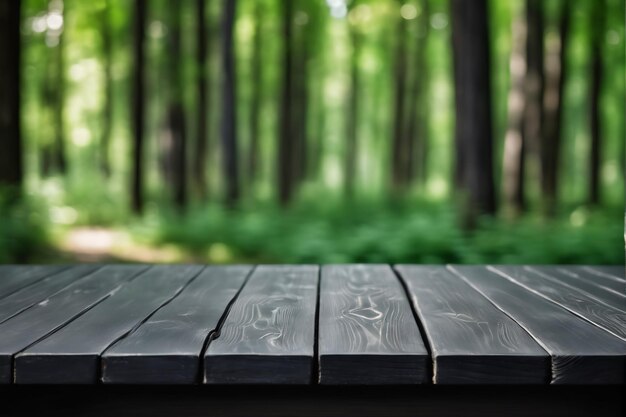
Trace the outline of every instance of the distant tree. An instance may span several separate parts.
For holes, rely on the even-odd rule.
[[[111,7],[110,0],[105,0],[104,7],[100,16],[102,44],[104,72],[103,82],[104,98],[102,113],[102,133],[100,141],[100,168],[105,177],[110,176],[111,170],[109,152],[113,118],[113,82],[112,78],[113,48],[113,37],[111,24],[110,9]]]
[[[186,205],[187,194],[186,189],[186,134],[185,115],[183,102],[184,98],[184,83],[182,75],[182,61],[181,20],[182,15],[181,11],[182,3],[175,0],[170,0],[169,5],[168,58],[167,63],[168,85],[167,132],[164,141],[164,156],[166,163],[166,177],[169,183],[174,203],[178,209],[183,209]]]
[[[52,113],[54,133],[52,154],[53,158],[53,165],[59,173],[64,174],[67,172],[67,161],[65,145],[65,122],[64,118],[65,108],[65,95],[66,91],[65,72],[66,68],[65,57],[65,40],[66,36],[65,23],[67,19],[64,2],[61,0],[51,0],[49,8],[51,13],[60,13],[64,23],[60,29],[51,31],[48,36],[56,42],[53,49],[55,68],[53,74],[54,79],[52,82]]]
[[[604,69],[602,59],[602,52],[604,40],[606,13],[606,4],[605,0],[596,0],[592,3],[591,26],[591,49],[592,53],[591,70],[590,113],[590,129],[591,143],[589,155],[589,176],[588,199],[589,204],[594,205],[598,205],[601,199],[600,190],[600,165],[603,141],[601,128],[600,101]]]
[[[208,112],[209,104],[207,87],[208,85],[208,70],[207,66],[208,50],[208,34],[206,10],[206,0],[196,0],[195,6],[196,28],[196,79],[197,97],[196,120],[196,136],[195,149],[193,159],[193,180],[196,193],[202,200],[206,199],[208,186],[206,178],[206,170],[208,135]]]
[[[132,118],[131,122],[133,135],[133,152],[131,194],[131,204],[133,212],[140,215],[143,211],[144,203],[143,195],[144,173],[143,161],[144,141],[145,103],[145,34],[147,14],[147,7],[146,0],[134,0],[133,23],[133,55],[132,78],[131,94]]]
[[[571,6],[571,1],[566,0],[561,2],[558,29],[559,34],[558,38],[554,38],[547,44],[545,60],[545,71],[544,112],[543,130],[541,148],[541,180],[544,211],[546,215],[551,216],[555,214],[558,197],[558,183],[562,137],[563,102],[564,88],[567,70],[566,59],[566,53],[569,42]]]
[[[345,169],[344,190],[347,197],[349,198],[353,196],[355,183],[356,171],[356,166],[358,158],[359,144],[358,136],[359,130],[360,88],[361,90],[359,63],[361,52],[362,36],[357,18],[350,22],[349,27],[349,34],[352,50],[350,62],[350,80],[347,105],[346,136]],[[358,1],[352,1],[352,7],[358,7]],[[350,13],[356,13],[354,8]]]
[[[0,186],[7,186],[19,191],[22,185],[23,178],[21,133],[20,126],[20,67],[21,57],[20,38],[21,4],[20,0],[4,1],[0,6],[0,54],[3,58],[3,63],[0,67],[0,140],[2,144],[2,150],[0,154]]]
[[[540,153],[543,129],[543,102],[545,81],[544,76],[544,21],[543,0],[526,0],[527,42],[526,59],[527,65],[525,81],[525,104],[523,134],[524,132],[523,145],[524,158],[538,169],[537,163]]]
[[[252,41],[251,76],[251,89],[249,131],[249,145],[247,163],[247,182],[250,187],[255,183],[259,169],[259,140],[261,135],[260,128],[260,119],[263,95],[263,75],[262,51],[264,39],[263,34],[264,29],[263,24],[263,1],[259,0],[255,0],[254,12],[254,29]]]
[[[223,156],[223,163],[225,187],[225,201],[228,207],[233,207],[239,199],[240,195],[238,165],[238,154],[236,124],[236,80],[234,48],[234,29],[237,0],[223,0],[222,29],[222,70],[223,75],[221,101],[223,107],[221,129]]]
[[[293,73],[293,28],[294,6],[292,0],[282,0],[281,8],[282,12],[282,41],[283,45],[282,68],[282,89],[281,93],[280,118],[278,149],[278,196],[279,202],[283,205],[289,203],[293,195],[294,183],[292,172],[293,139],[292,135],[294,119],[293,121],[293,84],[294,80]]]
[[[455,95],[455,105],[456,121],[455,125],[457,181],[462,198],[463,225],[467,228],[475,227],[478,214],[495,214],[496,206],[493,173],[493,156],[491,108],[490,57],[487,0],[451,0]]]
[[[394,102],[393,107],[393,134],[392,139],[391,180],[392,190],[396,193],[400,192],[407,186],[407,174],[410,157],[407,141],[406,128],[406,119],[407,113],[406,106],[407,102],[406,93],[408,84],[407,57],[407,22],[398,11],[397,18],[397,30],[395,50],[395,66],[393,72],[394,87],[393,98]]]
[[[512,43],[510,59],[510,87],[508,97],[508,123],[504,146],[502,184],[505,207],[510,215],[516,216],[524,211],[526,206],[524,192],[525,175],[524,140],[523,130],[525,101],[525,80],[527,63],[526,62],[526,49],[527,27],[525,14],[522,9],[513,11],[512,32]]]

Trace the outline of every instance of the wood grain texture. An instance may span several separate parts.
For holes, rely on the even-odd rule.
[[[68,268],[68,266],[58,265],[34,265],[30,266],[20,265],[2,265],[0,268],[0,299],[49,276]]]
[[[481,266],[450,266],[452,270],[528,331],[551,356],[551,384],[612,384],[624,382],[624,367],[626,352],[626,343],[573,314],[554,303]]]
[[[626,341],[626,311],[601,302],[580,291],[566,285],[547,280],[533,272],[518,266],[491,266],[490,269],[508,278],[529,290],[546,298],[623,340]]]
[[[524,268],[531,271],[549,280],[557,282],[583,292],[594,299],[611,306],[622,310],[626,310],[626,293],[621,293],[608,288],[597,285],[589,281],[585,276],[571,272],[567,269],[551,266],[528,266]]]
[[[134,266],[117,265],[105,267],[78,281],[16,316],[6,321],[0,325],[0,375],[0,384],[6,384],[12,382],[12,359],[14,355],[55,331],[82,314],[121,288],[126,283],[147,267],[143,266]]]
[[[549,379],[549,356],[517,323],[498,309],[487,299],[462,280],[441,266],[414,266],[403,265],[395,267],[407,286],[427,337],[433,359],[433,383],[441,384],[543,384]]]
[[[204,357],[204,383],[299,384],[307,384],[311,382],[313,364],[317,292],[319,268],[311,265],[291,266],[271,266],[267,265],[258,267],[251,276],[234,303],[220,330],[219,337],[211,341]]]
[[[134,331],[107,350],[102,356],[102,379],[104,383],[147,384],[192,384],[200,382],[202,351],[209,335],[215,331],[229,304],[236,295],[252,269],[252,266],[228,266],[226,267],[208,267],[177,297],[158,311]]]
[[[601,288],[606,289],[621,295],[626,295],[626,283],[606,276],[607,275],[599,275],[585,268],[577,267],[559,267],[558,269],[569,275],[574,275],[590,284],[595,285]]]
[[[91,265],[82,265],[69,268],[48,276],[26,287],[16,291],[0,300],[0,324],[47,298],[83,277],[95,271],[100,267]]]
[[[175,297],[203,268],[196,265],[174,265],[172,266],[155,266],[143,273],[102,302],[56,332],[15,356],[14,364],[14,382],[28,384],[93,384],[98,381],[99,375],[100,355],[110,346],[138,325],[157,309]]]
[[[625,283],[626,283],[626,270],[624,266],[582,266],[580,268],[594,274],[598,276],[602,276]]]
[[[400,283],[389,266],[383,265],[334,265],[323,267],[321,272],[318,352],[319,358],[319,383],[326,384],[414,384],[427,382],[429,377],[430,358],[423,342],[408,299]]]

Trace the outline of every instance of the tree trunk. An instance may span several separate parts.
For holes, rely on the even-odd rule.
[[[561,147],[561,130],[563,115],[563,104],[564,86],[567,68],[565,59],[568,42],[571,10],[571,5],[569,1],[563,1],[560,13],[559,28],[559,37],[548,43],[545,66],[545,81],[543,139],[541,153],[541,180],[545,214],[552,217],[555,213],[558,196],[558,178]]]
[[[54,128],[53,149],[53,156],[56,168],[61,175],[67,173],[67,162],[65,144],[65,125],[64,121],[65,103],[65,58],[64,54],[65,44],[65,23],[60,30],[58,36],[58,42],[55,48],[55,75],[53,107],[53,124]],[[55,10],[60,13],[66,23],[65,7],[62,1],[54,4],[60,9]]]
[[[394,193],[402,192],[406,185],[406,169],[408,160],[406,140],[406,98],[405,94],[407,86],[407,70],[406,21],[403,17],[399,16],[397,26],[394,78],[395,82],[394,103],[392,155],[392,189]]]
[[[418,3],[420,14],[415,20],[415,29],[417,37],[415,44],[411,82],[411,90],[409,99],[407,136],[406,141],[408,150],[407,175],[406,179],[408,183],[417,178],[421,184],[425,184],[426,178],[426,164],[428,148],[427,131],[427,106],[425,90],[428,84],[428,78],[425,54],[426,43],[429,33],[429,21],[430,17],[428,0],[423,0]]]
[[[462,198],[463,226],[468,229],[476,226],[477,217],[481,214],[493,214],[496,210],[496,205],[493,174],[493,160],[491,115],[490,42],[487,17],[488,13],[486,0],[452,0],[452,23],[456,119],[455,130],[456,142],[461,145],[457,150],[457,160],[463,160],[459,166],[463,168],[458,177]]]
[[[207,73],[208,39],[206,8],[206,0],[196,0],[196,78],[197,93],[196,124],[196,143],[193,161],[193,180],[196,193],[202,201],[206,199],[208,186],[206,175],[208,121],[209,113],[208,114]]]
[[[4,63],[0,67],[0,135],[3,145],[0,154],[0,186],[13,188],[15,195],[19,195],[23,181],[22,150],[20,120],[20,75],[21,49],[20,45],[21,1],[5,1],[0,4],[0,56],[4,57]]]
[[[354,191],[356,172],[356,168],[358,157],[358,146],[359,98],[360,78],[359,67],[361,35],[358,32],[358,28],[352,25],[350,29],[350,37],[352,45],[351,68],[351,76],[350,87],[348,95],[348,101],[346,131],[347,143],[345,157],[345,193],[348,198],[353,197]]]
[[[222,38],[222,61],[224,78],[222,82],[222,103],[223,107],[222,124],[222,144],[224,155],[223,162],[224,176],[226,188],[225,193],[225,201],[228,207],[233,207],[239,199],[240,194],[238,172],[236,122],[235,64],[233,36],[236,12],[236,0],[224,0],[223,5]]]
[[[180,210],[185,209],[187,196],[186,189],[186,132],[184,106],[184,85],[182,73],[181,11],[181,3],[177,1],[170,1],[170,18],[168,46],[169,50],[168,70],[169,80],[169,99],[168,114],[169,138],[170,142],[169,153],[171,173],[171,187],[174,204]]]
[[[143,193],[143,162],[145,106],[144,94],[145,86],[145,49],[144,51],[146,21],[147,17],[147,9],[146,0],[135,0],[134,5],[133,28],[133,56],[132,79],[132,96],[131,100],[132,110],[133,152],[131,195],[131,203],[133,212],[137,214],[142,214],[144,206]]]
[[[590,129],[591,143],[589,155],[589,180],[588,201],[590,205],[598,205],[601,199],[600,192],[600,165],[602,149],[602,134],[600,124],[600,103],[603,73],[602,53],[603,37],[605,29],[605,0],[596,0],[593,4],[593,9],[591,27],[592,27],[591,44],[592,55],[591,74],[590,111]]]
[[[263,79],[262,72],[263,68],[262,63],[263,27],[262,23],[263,19],[262,6],[262,1],[255,1],[254,18],[255,25],[253,37],[251,67],[251,82],[252,90],[251,94],[250,113],[249,127],[250,131],[250,138],[247,163],[248,167],[248,186],[252,189],[257,177],[259,170],[259,156],[260,116],[262,101],[262,91]]]
[[[526,49],[527,27],[525,14],[517,10],[512,23],[512,47],[510,59],[510,88],[508,98],[508,124],[505,139],[503,161],[503,191],[506,210],[512,217],[516,217],[525,210],[524,182],[525,178],[524,161],[524,142],[523,129],[525,100],[524,87],[526,72]]]
[[[111,171],[109,153],[113,114],[113,92],[112,69],[112,31],[110,17],[110,0],[106,0],[104,9],[101,18],[102,28],[101,28],[104,68],[104,83],[103,87],[104,93],[104,100],[102,112],[102,135],[100,141],[100,167],[102,172],[105,177],[110,177]]]
[[[292,135],[293,111],[292,105],[293,85],[293,50],[292,46],[293,36],[293,0],[283,0],[282,5],[283,16],[282,17],[283,61],[283,80],[280,115],[280,125],[278,149],[278,193],[279,201],[283,206],[290,202],[293,192],[293,180],[291,166],[291,158],[293,154],[293,139]]]
[[[543,0],[526,0],[527,24],[527,69],[525,85],[526,100],[524,114],[524,136],[523,140],[525,157],[535,172],[539,169],[538,160],[541,150],[543,127],[544,66],[544,33]]]

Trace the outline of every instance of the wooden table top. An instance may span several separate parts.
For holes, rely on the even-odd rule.
[[[0,265],[0,384],[319,384],[334,385],[485,384],[624,384],[626,367],[626,281],[623,267],[595,266],[540,266],[306,265],[213,266],[195,265],[100,265],[30,266]]]

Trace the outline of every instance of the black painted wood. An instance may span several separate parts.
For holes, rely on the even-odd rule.
[[[573,314],[554,303],[528,290],[506,278],[481,266],[452,266],[451,269],[529,332],[551,356],[551,384],[609,384],[624,383],[624,366],[626,354],[626,343]]]
[[[143,266],[134,266],[117,265],[105,267],[78,281],[0,325],[0,384],[6,384],[12,382],[12,359],[14,355],[71,321],[118,290],[121,286],[147,267]]]
[[[584,268],[560,267],[556,267],[562,272],[568,275],[575,276],[589,284],[594,285],[600,288],[622,295],[626,296],[626,283],[602,275],[598,275]]]
[[[319,270],[317,266],[303,265],[301,266],[259,266],[251,276],[234,303],[220,330],[219,337],[211,341],[204,357],[204,383],[307,384],[311,382],[313,364],[317,291]]]
[[[618,266],[583,266],[579,268],[586,270],[594,274],[617,280],[623,283],[626,283],[626,268],[622,265]]]
[[[105,300],[56,332],[15,356],[14,364],[14,382],[30,384],[93,384],[98,381],[99,375],[100,355],[110,346],[138,325],[157,309],[177,296],[188,283],[199,274],[203,267],[195,265],[172,265],[153,267],[125,285]]]
[[[433,361],[433,382],[437,384],[513,384],[517,383],[530,384],[543,384],[549,379],[549,356],[526,331],[465,282],[442,266],[416,266],[402,265],[396,267],[406,284],[430,345]]]
[[[202,351],[209,335],[215,331],[229,304],[236,295],[252,269],[252,266],[227,266],[225,267],[207,267],[180,295],[158,311],[134,331],[106,351],[102,356],[102,379],[104,383],[147,384],[191,384],[200,382]]]
[[[550,266],[529,266],[524,268],[535,272],[539,275],[553,281],[566,285],[583,292],[596,300],[622,310],[626,310],[626,293],[621,293],[608,288],[596,285],[587,279],[579,274],[572,273],[566,269]]]
[[[519,266],[495,266],[489,268],[516,282],[520,285],[550,300],[566,309],[625,341],[626,341],[626,311],[601,302],[581,291],[557,282],[549,281],[532,271],[527,270]]]
[[[58,265],[34,265],[30,266],[22,265],[2,265],[0,268],[0,298],[5,297],[46,277],[57,273],[68,268],[68,266]]]
[[[81,265],[60,271],[26,287],[16,291],[0,300],[0,324],[59,291],[81,278],[95,271],[99,266],[87,265]]]
[[[388,265],[334,265],[323,267],[321,273],[318,340],[319,370],[319,383],[324,384],[414,384],[427,382],[429,378],[430,358],[423,342],[409,302],[402,286]]]

